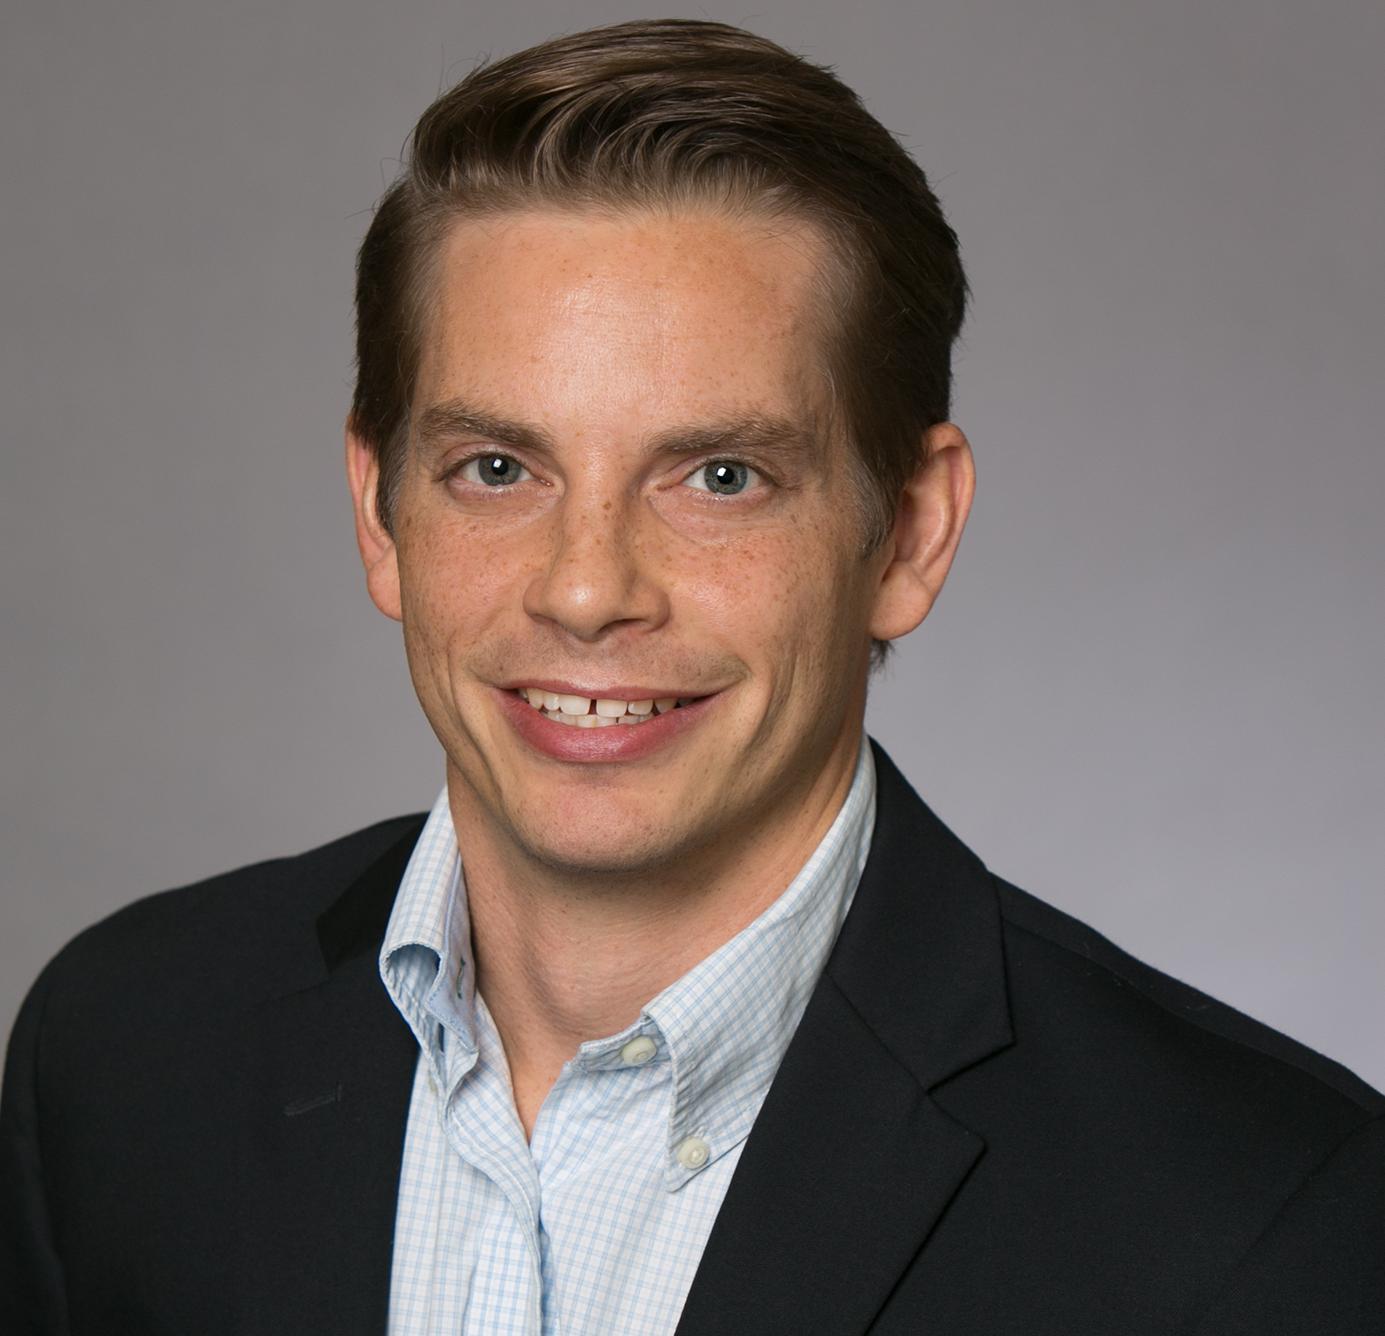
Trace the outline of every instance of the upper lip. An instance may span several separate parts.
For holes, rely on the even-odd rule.
[[[619,685],[605,685],[594,687],[549,679],[522,678],[500,684],[505,690],[517,690],[521,688],[539,689],[554,694],[604,700],[636,701],[666,699],[695,699],[712,693],[701,691],[687,691],[675,688]]]

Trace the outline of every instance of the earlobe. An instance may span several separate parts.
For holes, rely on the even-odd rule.
[[[393,538],[379,518],[377,500],[379,481],[379,463],[377,453],[353,430],[353,424],[348,420],[345,432],[346,469],[354,507],[356,537],[366,576],[367,589],[373,602],[381,612],[395,620],[402,620],[402,611],[396,546]]]
[[[893,535],[887,543],[889,558],[880,575],[869,634],[877,640],[893,640],[913,630],[925,619],[936,600],[949,571],[969,513],[975,486],[974,462],[968,440],[956,425],[946,421],[929,427],[924,439],[925,456],[900,498]]]

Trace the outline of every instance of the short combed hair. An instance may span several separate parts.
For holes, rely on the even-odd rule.
[[[855,451],[863,556],[877,549],[890,535],[902,488],[921,461],[923,431],[950,415],[952,349],[963,320],[968,291],[955,237],[920,166],[833,73],[754,33],[719,23],[673,19],[623,23],[559,37],[476,69],[427,108],[411,135],[401,172],[381,200],[359,251],[356,282],[357,379],[351,412],[353,429],[379,459],[378,517],[390,533],[406,461],[411,407],[440,241],[455,220],[533,207],[614,210],[713,207],[816,223],[830,241],[832,274],[825,274],[824,368],[837,422]]]

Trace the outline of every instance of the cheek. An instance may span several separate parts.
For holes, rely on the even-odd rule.
[[[696,605],[710,627],[722,632],[742,658],[771,658],[793,673],[817,663],[822,656],[834,657],[834,642],[840,635],[842,588],[840,562],[833,547],[819,533],[814,542],[805,541],[800,525],[791,524],[700,548],[693,570],[681,583],[684,597]]]
[[[516,581],[522,578],[524,564],[498,540],[492,527],[462,522],[449,525],[445,530],[401,535],[400,564],[405,637],[413,652],[424,651],[430,656],[443,656],[456,642],[469,643],[517,602]]]
[[[766,561],[763,543],[727,543],[693,552],[676,569],[676,593],[685,604],[695,605],[710,628],[740,628],[762,623],[767,600],[782,597],[783,589],[771,562]]]

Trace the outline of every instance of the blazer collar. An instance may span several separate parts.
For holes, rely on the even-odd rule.
[[[999,908],[991,876],[981,861],[932,812],[877,743],[873,742],[878,778],[877,819],[870,853],[855,901],[825,971],[880,1040],[925,1089],[930,1088],[1012,1042]]]
[[[316,935],[324,966],[328,972],[338,969],[346,960],[363,954],[375,959],[383,942],[396,895],[426,819],[422,814],[409,820],[400,837],[381,855],[316,919]]]
[[[1013,1042],[1006,992],[999,912],[989,873],[918,797],[877,745],[877,816],[870,855],[843,930],[748,1139],[698,1268],[678,1328],[678,1336],[754,1332],[761,1336],[811,1331],[816,1336],[859,1336],[870,1324],[985,1149],[981,1136],[952,1119],[928,1094],[941,1083]]]
[[[246,1303],[235,1330],[265,1336],[291,1331],[309,1334],[386,1329],[398,1181],[418,1043],[379,980],[377,955],[393,899],[422,823],[422,817],[404,822],[400,836],[317,918],[315,943],[310,926],[305,949],[285,972],[281,992],[249,1010],[245,1018],[244,1091],[238,1166],[244,1205],[238,1224]]]

